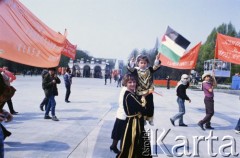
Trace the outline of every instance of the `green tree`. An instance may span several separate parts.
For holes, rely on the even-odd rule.
[[[235,37],[239,37],[240,35],[240,31],[238,34],[237,31],[236,32],[235,28],[230,22],[229,24],[225,24],[225,23],[222,24],[216,28],[215,27],[207,38],[206,42],[201,46],[199,54],[197,63],[196,70],[202,74],[203,73],[203,69],[204,61],[211,59],[214,59],[215,48],[217,33],[220,33],[228,36]],[[237,71],[239,66],[235,66],[235,64],[232,64],[232,69],[231,74],[233,74]]]

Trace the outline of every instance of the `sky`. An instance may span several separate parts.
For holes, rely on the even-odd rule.
[[[227,23],[231,22],[239,33],[240,27],[240,0],[20,0],[27,8],[48,26],[57,32],[64,33],[65,27],[68,31],[68,40],[73,44],[77,44],[78,49],[86,51],[92,56],[96,58],[112,58],[122,60],[127,60],[131,52],[136,48],[140,51],[144,49],[149,50],[155,47],[157,37],[160,41],[166,30],[168,25],[191,42],[188,48],[189,50],[199,42],[204,43],[214,27],[217,27],[223,23]]]

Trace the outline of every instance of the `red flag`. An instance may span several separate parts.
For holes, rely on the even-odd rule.
[[[196,65],[197,60],[199,51],[201,44],[201,42],[199,43],[191,49],[183,56],[180,58],[179,62],[176,63],[170,60],[162,54],[160,55],[161,65],[173,68],[180,69],[194,69]]]
[[[75,58],[77,45],[75,45],[71,44],[67,39],[65,45],[65,46],[61,53],[66,56],[74,60]]]
[[[215,51],[215,58],[219,59],[223,61],[229,62],[231,63],[240,64],[240,39],[220,34],[219,32],[217,35]]]
[[[17,0],[0,0],[0,29],[1,27],[0,36],[0,58],[7,59],[16,62],[28,65],[40,67],[55,67],[59,64],[61,53],[65,45],[66,37],[54,31],[47,26],[34,15],[21,3]]]

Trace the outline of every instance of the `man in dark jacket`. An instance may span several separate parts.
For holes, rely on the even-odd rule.
[[[176,86],[177,97],[178,95],[177,102],[179,106],[179,113],[174,116],[171,118],[170,119],[171,122],[174,127],[175,125],[174,121],[175,122],[178,118],[179,120],[179,126],[187,127],[186,123],[185,125],[183,121],[183,116],[185,113],[185,100],[188,100],[190,104],[191,101],[187,95],[186,94],[186,90],[189,86],[189,79],[188,75],[184,74],[181,76],[181,80],[178,83],[177,88]]]
[[[64,75],[64,81],[66,89],[65,102],[67,103],[71,102],[69,100],[69,98],[71,91],[72,77],[71,71],[69,67],[68,69],[67,67],[66,72]]]
[[[57,117],[55,115],[55,108],[56,104],[55,97],[56,96],[58,95],[57,84],[60,84],[61,82],[60,80],[55,73],[55,68],[49,68],[49,70],[48,74],[44,76],[42,84],[42,86],[44,90],[46,98],[48,98],[48,102],[45,114],[44,119],[52,119],[54,121],[59,121]],[[49,116],[49,112],[51,108],[51,111],[52,117]]]
[[[44,107],[45,105],[45,110],[48,103],[48,98],[46,97],[45,96],[40,105],[40,110],[44,111]],[[41,74],[42,76],[42,81],[44,79],[45,75],[49,74],[48,73],[48,70],[46,69],[44,69]]]

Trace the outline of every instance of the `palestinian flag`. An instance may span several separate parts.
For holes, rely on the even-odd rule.
[[[168,26],[167,30],[165,34],[162,39],[161,45],[159,49],[160,54],[161,53],[172,61],[175,62],[179,62],[180,58],[184,55],[185,52],[187,47],[189,46],[190,42],[185,38],[181,35]]]

